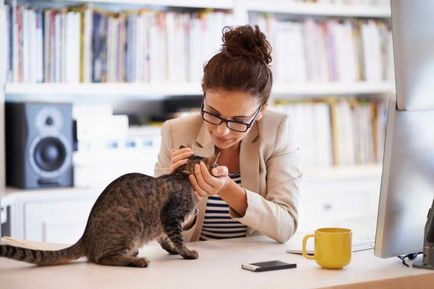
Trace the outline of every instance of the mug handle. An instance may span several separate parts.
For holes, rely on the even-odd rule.
[[[306,246],[307,244],[307,240],[310,238],[315,237],[315,234],[309,234],[305,236],[304,236],[302,244],[302,255],[306,258],[311,260],[315,260],[315,255],[311,256],[307,254]]]

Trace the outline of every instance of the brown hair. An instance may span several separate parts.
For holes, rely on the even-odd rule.
[[[227,26],[223,28],[223,43],[220,52],[213,56],[204,66],[204,75],[202,81],[202,88],[204,92],[208,89],[216,89],[220,88],[233,91],[243,91],[261,99],[261,105],[267,103],[270,95],[272,84],[272,73],[269,64],[272,60],[271,55],[271,46],[267,40],[265,35],[259,29],[258,25],[252,26],[247,25],[234,28]]]

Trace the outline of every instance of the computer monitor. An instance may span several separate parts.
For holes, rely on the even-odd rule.
[[[434,17],[434,1],[430,0],[391,0],[392,27],[395,67],[397,101],[399,110],[430,109],[434,109],[434,98],[432,94],[434,91],[434,52],[433,48],[434,42],[434,26],[432,20]]]
[[[392,97],[389,102],[382,176],[375,243],[375,255],[381,257],[389,257],[408,254],[422,251],[424,240],[424,229],[427,218],[427,214],[431,206],[434,196],[434,110],[402,111],[397,109],[396,100]]]
[[[434,17],[434,1],[424,0],[391,0],[392,21],[396,90],[397,98],[391,98],[389,103],[382,176],[375,243],[375,255],[381,257],[389,257],[419,252],[423,251],[424,239],[424,231],[428,212],[433,202],[434,194],[434,61],[434,26],[431,21]]]

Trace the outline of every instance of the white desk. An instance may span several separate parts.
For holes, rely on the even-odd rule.
[[[265,236],[216,241],[210,241],[190,243],[189,247],[198,250],[200,257],[196,260],[185,260],[178,256],[170,256],[155,243],[148,244],[140,251],[140,255],[148,257],[151,261],[149,268],[134,268],[102,266],[79,261],[69,265],[41,267],[0,257],[0,288],[14,289],[61,288],[67,289],[71,288],[130,288],[186,288],[191,289],[198,288],[217,289],[244,288],[252,289],[261,288],[298,288],[394,288],[434,288],[434,271],[406,268],[397,258],[381,259],[374,256],[372,250],[354,253],[352,263],[342,270],[325,270],[301,256],[285,253],[286,245],[277,243]],[[264,261],[273,259],[297,263],[298,268],[257,273],[240,269],[242,263]],[[56,249],[63,246],[52,244],[33,242],[33,246]]]

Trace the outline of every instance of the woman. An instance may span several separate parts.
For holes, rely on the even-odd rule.
[[[201,113],[166,121],[162,129],[162,143],[155,170],[155,176],[173,172],[178,167],[185,164],[187,158],[193,154],[207,157],[219,152],[218,166],[209,173],[204,165],[195,167],[195,172],[189,176],[192,185],[199,200],[197,215],[187,220],[184,225],[186,241],[190,241],[248,236],[259,234],[264,234],[279,242],[286,242],[295,233],[298,218],[297,203],[301,174],[298,164],[298,148],[294,139],[292,125],[287,115],[267,110],[272,83],[272,74],[269,64],[271,60],[271,48],[264,35],[257,26],[242,26],[235,28],[226,27],[223,31],[223,43],[221,51],[212,57],[204,67],[202,86],[204,96]],[[176,149],[181,145],[189,148]]]

